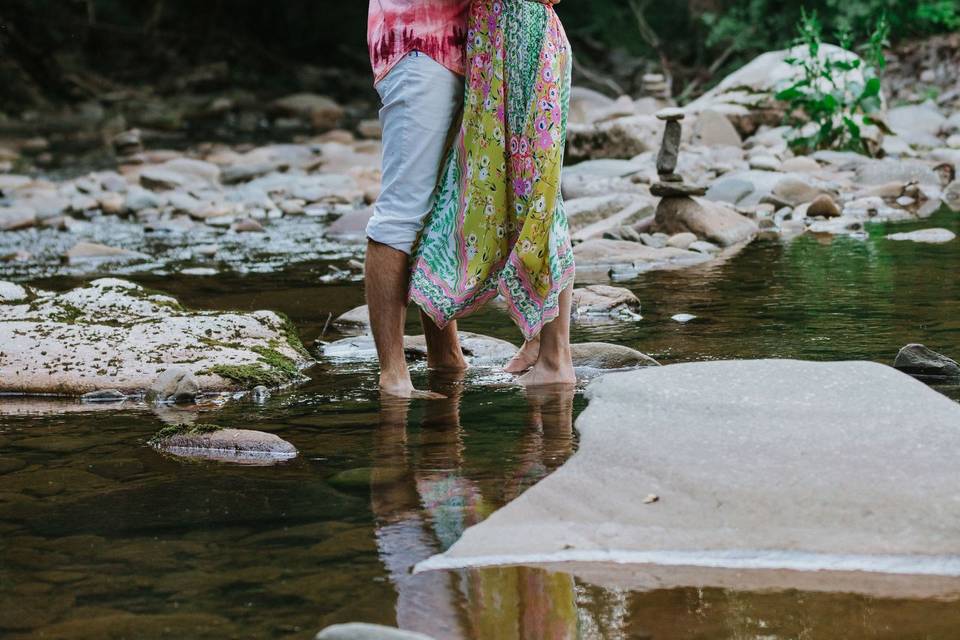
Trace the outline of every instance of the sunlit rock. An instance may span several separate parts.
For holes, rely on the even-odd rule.
[[[175,366],[187,371],[205,392],[248,389],[260,384],[276,387],[302,380],[301,370],[311,364],[290,322],[270,311],[243,313],[186,310],[173,298],[123,280],[104,278],[61,294],[31,288],[29,303],[0,303],[0,391],[20,393],[53,393],[75,396],[101,389],[114,389],[130,394],[146,393],[162,372]]]
[[[776,360],[690,363],[605,375],[587,389],[589,405],[576,423],[581,435],[579,450],[566,464],[483,522],[467,530],[447,552],[418,565],[417,570],[531,563],[576,572],[573,561],[598,574],[617,566],[642,574],[644,565],[656,573],[672,575],[669,584],[741,586],[764,580],[770,586],[788,587],[806,579],[826,591],[839,584],[869,591],[873,574],[893,574],[909,580],[910,586],[929,578],[952,594],[960,588],[960,504],[956,499],[955,451],[960,447],[960,405],[890,367],[866,362],[816,363]],[[721,582],[715,571],[726,569]],[[859,584],[849,573],[859,572]]]

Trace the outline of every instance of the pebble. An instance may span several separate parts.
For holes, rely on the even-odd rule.
[[[827,218],[838,217],[842,214],[840,208],[830,195],[822,194],[814,199],[809,205],[806,212],[808,217],[822,217]]]
[[[697,316],[690,314],[680,313],[682,314],[676,314],[671,317],[671,319],[677,322],[682,323],[687,323],[697,318]]]

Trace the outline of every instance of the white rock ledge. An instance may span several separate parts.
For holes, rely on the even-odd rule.
[[[247,390],[257,385],[282,386],[303,379],[299,371],[311,364],[288,321],[272,311],[238,312],[197,311],[185,309],[175,299],[124,280],[104,278],[61,294],[29,288],[24,299],[10,303],[0,300],[0,393],[79,395],[109,388],[135,395],[147,391],[163,371],[176,366],[194,377],[202,393]]]
[[[810,585],[812,579],[799,572],[817,572],[817,589],[859,590],[849,572],[935,578],[934,591],[960,595],[960,499],[957,494],[955,456],[960,447],[960,405],[890,367],[866,362],[813,363],[781,360],[690,363],[605,375],[588,387],[589,406],[576,422],[581,435],[580,449],[565,465],[480,524],[470,528],[446,553],[419,564],[417,570],[511,564],[535,564],[601,578],[629,565],[640,583],[656,573],[655,583],[734,587]],[[911,593],[918,587],[913,579],[883,583],[882,592]],[[879,578],[861,579],[864,591],[874,589]],[[655,493],[660,501],[645,505],[643,497]]]

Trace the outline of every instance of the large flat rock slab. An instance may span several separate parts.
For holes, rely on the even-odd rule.
[[[691,363],[609,374],[588,387],[589,406],[576,422],[581,435],[580,449],[564,466],[465,534],[448,552],[424,562],[419,569],[508,564],[549,564],[603,576],[609,566],[627,567],[618,573],[658,584],[713,584],[717,586],[811,586],[806,571],[817,571],[824,589],[835,574],[837,588],[857,590],[854,573],[899,576],[895,581],[881,580],[882,587],[916,592],[911,576],[932,580],[937,590],[960,594],[960,494],[957,490],[956,452],[960,450],[960,406],[893,368],[864,362],[818,363],[774,360]]]
[[[274,387],[301,380],[300,370],[312,364],[289,321],[272,311],[238,312],[195,311],[182,307],[176,299],[124,280],[105,278],[63,293],[23,287],[22,299],[0,301],[0,392],[34,394],[80,395],[109,388],[132,395],[146,392],[165,370],[175,367],[194,377],[203,393],[248,389],[261,384]]]

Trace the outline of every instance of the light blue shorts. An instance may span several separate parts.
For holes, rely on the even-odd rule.
[[[463,79],[422,52],[410,52],[375,86],[383,102],[379,113],[382,130],[383,155],[381,192],[373,208],[373,215],[366,228],[368,238],[409,254],[431,209],[451,126],[462,105],[463,97]]]

